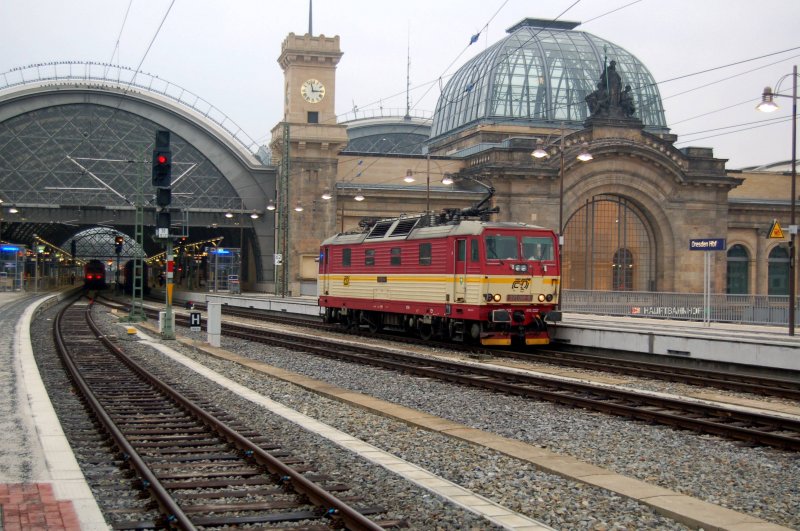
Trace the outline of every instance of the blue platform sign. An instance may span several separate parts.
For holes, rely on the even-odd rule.
[[[726,251],[726,243],[725,239],[716,238],[718,239],[690,239],[689,250],[698,251]]]

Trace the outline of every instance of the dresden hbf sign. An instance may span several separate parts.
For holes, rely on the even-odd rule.
[[[726,243],[725,239],[690,239],[689,250],[698,251],[722,251],[726,250]]]

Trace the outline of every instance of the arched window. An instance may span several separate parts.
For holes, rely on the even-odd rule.
[[[733,246],[728,250],[727,257],[727,287],[726,292],[729,294],[749,294],[749,256],[745,247],[738,244]]]
[[[634,266],[632,253],[627,248],[621,248],[615,252],[612,265],[613,279],[613,289],[616,291],[629,291],[633,290],[633,270]]]
[[[789,254],[787,248],[782,246],[777,246],[769,253],[768,280],[768,295],[788,295],[789,291],[788,287],[789,281]]]
[[[562,284],[569,289],[598,290],[656,291],[656,255],[655,240],[644,212],[632,201],[624,197],[604,194],[593,197],[569,217],[564,228],[564,247],[562,251]]]

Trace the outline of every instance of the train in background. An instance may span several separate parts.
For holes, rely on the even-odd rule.
[[[99,290],[106,289],[107,285],[106,278],[106,266],[104,262],[96,259],[88,260],[84,265],[83,280],[84,289],[89,290]]]
[[[356,233],[340,233],[325,240],[321,245],[319,263],[318,300],[325,322],[340,323],[347,327],[365,327],[374,332],[390,327],[427,339],[435,338],[486,345],[544,345],[549,343],[547,321],[556,322],[562,318],[558,309],[561,267],[557,234],[550,229],[521,223],[493,222],[487,218],[498,210],[481,208],[486,199],[473,208],[447,209],[440,214],[425,214],[378,220]]]

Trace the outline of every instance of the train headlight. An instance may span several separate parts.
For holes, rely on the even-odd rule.
[[[540,302],[544,302],[546,298],[544,294],[539,294],[538,297],[538,301]]]
[[[551,294],[547,294],[546,297],[547,302],[551,302],[553,300],[554,296]]]
[[[493,299],[493,295],[490,293],[488,293],[484,295],[486,302],[491,302]]]
[[[494,294],[493,297],[493,301],[496,302],[500,302],[501,298],[501,294]]]
[[[514,264],[512,267],[515,272],[519,272],[522,273],[527,272],[528,268],[528,264]]]

